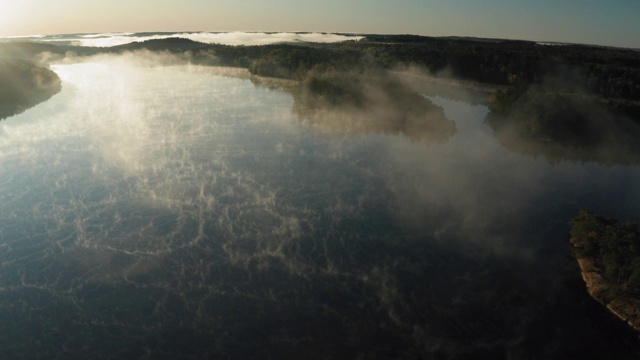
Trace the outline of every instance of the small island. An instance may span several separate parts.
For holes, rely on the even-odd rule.
[[[574,252],[589,294],[596,300],[604,305],[615,315],[627,323],[635,330],[640,332],[640,231],[637,224],[625,223],[597,216],[586,210],[581,210],[578,216],[571,221],[571,234],[570,241],[573,246]]]
[[[16,115],[50,98],[61,90],[61,81],[57,74],[51,70],[37,65],[29,61],[16,59],[6,60],[0,60],[0,120]]]
[[[292,89],[294,101],[293,111],[304,122],[322,131],[331,132],[358,133],[364,132],[386,134],[401,134],[415,142],[421,142],[427,146],[438,143],[443,143],[456,133],[455,123],[446,117],[442,108],[423,96],[406,86],[394,75],[380,69],[371,68],[359,72],[355,71],[347,72],[319,66],[307,73],[306,77],[301,81],[299,86]]]

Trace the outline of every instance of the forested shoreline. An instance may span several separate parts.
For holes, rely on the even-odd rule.
[[[596,300],[606,306],[609,310],[636,330],[640,332],[640,231],[638,224],[620,222],[616,220],[602,217],[583,209],[571,222],[571,232],[570,241],[573,246],[574,254],[578,262],[589,293]]]
[[[340,71],[360,71],[373,68],[392,70],[418,71],[427,74],[441,77],[507,86],[514,89],[505,96],[496,96],[496,101],[510,102],[534,85],[560,93],[596,96],[609,106],[631,115],[638,115],[638,106],[634,101],[640,101],[640,52],[636,50],[577,45],[550,46],[528,41],[454,39],[407,35],[364,35],[364,40],[333,43],[308,43],[237,46],[202,43],[187,39],[177,38],[151,40],[104,48],[72,46],[62,46],[40,43],[11,42],[0,44],[4,52],[31,58],[43,52],[65,56],[71,54],[82,56],[101,54],[118,54],[129,51],[146,50],[176,54],[188,53],[190,62],[198,64],[244,67],[257,75],[302,80],[310,70],[316,71],[330,67]]]
[[[294,80],[298,83],[298,99],[328,106],[349,104],[362,109],[363,84],[372,85],[369,76],[391,78],[394,73],[424,75],[424,79],[435,79],[432,93],[421,90],[423,94],[449,97],[464,96],[470,92],[455,84],[476,84],[485,89],[495,88],[491,95],[480,92],[473,97],[474,101],[488,104],[490,112],[485,121],[492,129],[502,145],[511,150],[534,156],[544,156],[551,163],[562,161],[595,161],[606,164],[640,164],[640,147],[635,140],[640,134],[640,52],[636,50],[580,45],[544,45],[529,41],[463,38],[443,38],[407,35],[363,35],[363,39],[333,43],[307,43],[237,46],[203,43],[181,38],[157,39],[104,48],[21,42],[0,43],[0,50],[8,57],[54,61],[100,55],[118,55],[126,53],[147,52],[172,57],[171,62],[246,68],[253,75]],[[435,106],[419,95],[404,82],[393,80],[394,91],[416,101],[416,108],[431,109]],[[406,107],[408,101],[398,101],[398,107]],[[383,93],[392,93],[380,87]]]
[[[4,60],[0,59],[0,120],[20,113],[31,107],[48,99],[57,93],[61,90],[61,83],[57,74],[49,69],[39,66],[29,61],[12,59],[10,60]]]

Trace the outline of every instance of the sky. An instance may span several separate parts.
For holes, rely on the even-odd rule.
[[[49,0],[0,0],[0,37],[43,34],[161,31],[292,31],[407,34],[434,36],[468,36],[578,43],[640,48],[640,0],[317,0]]]

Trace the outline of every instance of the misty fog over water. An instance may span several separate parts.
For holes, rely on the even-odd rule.
[[[279,32],[191,32],[169,33],[165,32],[155,33],[130,33],[69,34],[53,35],[38,35],[14,37],[0,38],[0,41],[23,41],[42,42],[54,44],[65,44],[74,46],[107,47],[145,41],[172,38],[181,38],[209,44],[242,45],[262,45],[280,43],[312,42],[319,43],[328,43],[363,39],[360,35],[308,32],[301,33]]]
[[[589,299],[568,250],[568,223],[581,207],[626,220],[638,221],[640,167],[549,161],[506,151],[483,122],[488,108],[439,97],[430,97],[455,124],[456,133],[437,144],[405,132],[379,131],[380,125],[369,128],[361,121],[350,130],[347,116],[340,127],[303,120],[293,111],[294,99],[287,91],[264,87],[220,69],[192,66],[143,67],[116,60],[52,66],[63,82],[63,91],[47,102],[0,123],[0,334],[5,358],[265,358],[414,358],[473,356],[524,358],[558,358],[615,348],[620,357],[629,356],[629,332]]]

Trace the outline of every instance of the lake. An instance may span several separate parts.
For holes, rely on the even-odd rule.
[[[350,115],[328,112],[312,121],[296,112],[292,90],[260,85],[238,71],[192,66],[144,66],[117,60],[52,65],[63,81],[63,91],[48,101],[0,123],[0,357],[8,359],[109,358],[194,359],[460,358],[568,358],[590,355],[636,358],[638,337],[588,296],[568,244],[569,222],[582,206],[607,217],[640,222],[640,167],[550,160],[505,150],[484,121],[488,108],[440,97],[430,97],[455,124],[455,135],[442,137],[379,125],[385,118],[351,121]]]

